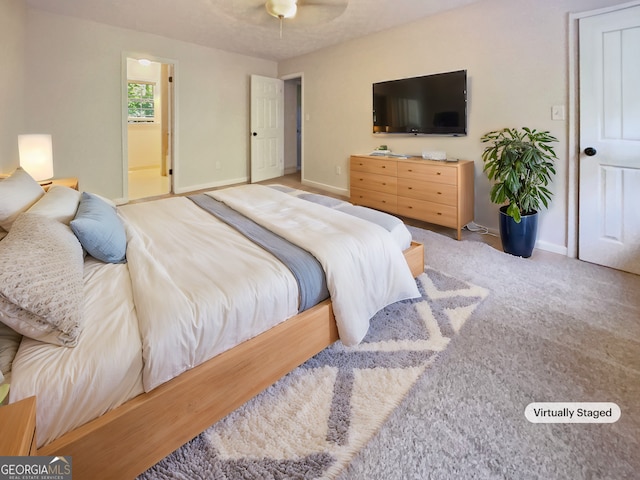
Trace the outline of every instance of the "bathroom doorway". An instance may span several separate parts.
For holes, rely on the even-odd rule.
[[[173,64],[141,58],[127,57],[126,79],[127,83],[127,142],[126,146],[127,196],[129,200],[167,195],[173,191],[172,178],[174,165],[173,156],[173,120],[174,103],[173,84],[174,68]]]

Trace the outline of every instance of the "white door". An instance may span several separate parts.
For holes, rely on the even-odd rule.
[[[253,183],[284,175],[284,95],[283,90],[284,82],[278,79],[252,75],[251,80],[251,182]]]
[[[635,273],[640,275],[640,5],[616,11],[580,19],[580,136],[579,259]]]

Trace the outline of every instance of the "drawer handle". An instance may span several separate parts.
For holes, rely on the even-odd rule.
[[[386,203],[386,201],[384,200],[382,200],[382,203]]]
[[[438,177],[440,174],[441,176],[441,172],[437,172]]]
[[[408,187],[408,190],[412,190],[412,187]]]
[[[437,192],[438,195],[442,195],[442,192]]]
[[[384,169],[387,167],[383,165],[381,168]]]
[[[384,186],[388,185],[384,182],[381,184]]]
[[[441,212],[437,212],[437,215],[441,216],[443,214]]]

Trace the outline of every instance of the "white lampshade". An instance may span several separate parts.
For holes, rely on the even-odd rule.
[[[290,18],[296,15],[297,9],[297,0],[266,0],[265,7],[268,13],[273,16],[279,18]]]
[[[23,169],[37,181],[40,181],[52,178],[54,174],[53,169],[52,142],[52,136],[47,134],[27,134],[18,136],[18,141],[20,165]]]

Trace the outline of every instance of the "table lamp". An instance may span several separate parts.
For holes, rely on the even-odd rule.
[[[54,174],[53,169],[52,146],[52,136],[48,134],[25,134],[18,136],[18,141],[20,165],[31,176],[42,185],[48,185],[52,183],[51,179]]]

